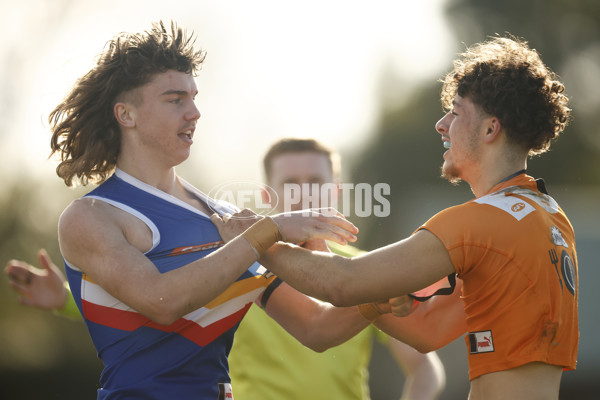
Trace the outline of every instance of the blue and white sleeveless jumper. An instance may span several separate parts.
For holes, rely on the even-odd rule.
[[[93,342],[104,365],[97,399],[232,399],[227,359],[235,330],[254,300],[275,277],[256,262],[224,292],[208,304],[184,316],[169,326],[157,324],[112,296],[74,265],[65,260],[68,280],[76,302],[85,320]],[[118,169],[114,175],[85,196],[106,202],[137,217],[145,223],[152,232],[154,246],[145,254],[162,274],[210,254],[222,245],[221,237],[207,215],[184,202],[136,179]],[[225,205],[216,203],[183,180],[185,188],[221,213],[235,211]]]

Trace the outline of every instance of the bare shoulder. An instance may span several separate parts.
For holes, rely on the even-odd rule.
[[[102,227],[110,227],[111,223],[116,223],[115,209],[108,204],[94,199],[81,198],[75,200],[66,207],[60,217],[58,226],[60,235],[76,236],[89,229],[102,229]]]
[[[91,241],[97,245],[106,244],[118,245],[123,244],[128,244],[145,253],[153,246],[153,235],[147,224],[137,217],[111,204],[101,200],[89,198],[82,198],[72,202],[64,211],[59,220],[59,237],[61,244],[65,240],[71,240],[77,243],[84,241]]]
[[[66,259],[72,262],[76,262],[81,259],[83,254],[92,254],[98,251],[102,251],[101,247],[110,244],[107,242],[119,241],[124,238],[122,230],[115,209],[108,204],[94,199],[82,198],[74,201],[64,210],[59,219],[58,228],[59,239],[61,251]]]

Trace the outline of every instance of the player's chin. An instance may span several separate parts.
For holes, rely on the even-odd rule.
[[[453,168],[451,164],[444,162],[444,163],[441,168],[441,177],[445,179],[449,182],[454,185],[457,185],[461,180],[459,177],[458,171],[457,171]]]
[[[180,149],[176,154],[174,158],[174,165],[178,165],[182,163],[188,159],[191,153],[190,149],[189,147],[184,149]]]

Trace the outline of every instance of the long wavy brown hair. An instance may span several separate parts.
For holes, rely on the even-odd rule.
[[[113,113],[114,106],[121,95],[148,83],[155,74],[172,70],[195,75],[199,69],[205,57],[204,51],[194,49],[194,38],[172,22],[169,31],[162,21],[153,24],[151,29],[140,33],[121,33],[108,42],[103,51],[97,58],[95,66],[77,81],[68,95],[49,115],[49,121],[52,134],[51,143],[51,156],[58,152],[61,161],[56,169],[57,175],[62,178],[67,186],[73,186],[75,178],[83,184],[104,182],[114,171],[120,150],[121,134],[119,126]]]
[[[454,96],[467,97],[476,104],[480,105],[486,113],[497,117],[509,137],[515,143],[528,150],[530,155],[540,154],[549,149],[552,140],[556,139],[567,125],[571,111],[568,105],[568,98],[564,92],[565,88],[555,73],[545,66],[536,50],[530,49],[526,41],[512,37],[494,37],[485,42],[477,44],[467,49],[454,63],[454,69],[442,79],[441,101],[445,109],[451,109]]]

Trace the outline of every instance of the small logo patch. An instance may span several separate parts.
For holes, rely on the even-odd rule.
[[[218,399],[219,400],[233,400],[233,398],[232,387],[230,383],[218,383],[219,392]]]
[[[525,204],[522,202],[521,202],[514,204],[511,208],[511,210],[514,212],[518,212],[524,209],[525,208]]]
[[[489,331],[472,332],[468,334],[469,341],[470,347],[470,353],[475,354],[493,352],[495,351],[492,336],[491,330],[487,330]]]
[[[557,246],[562,246],[567,248],[569,247],[567,243],[563,237],[561,232],[560,231],[556,226],[552,226],[551,231],[552,242]]]
[[[563,278],[567,288],[572,295],[575,295],[576,287],[576,283],[577,275],[574,263],[568,253],[564,249],[561,254],[561,269]]]

